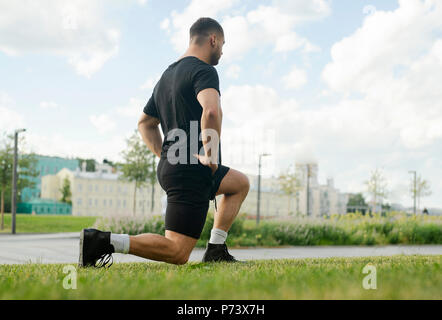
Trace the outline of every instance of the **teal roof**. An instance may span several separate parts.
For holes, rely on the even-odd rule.
[[[22,202],[22,203],[33,204],[65,204],[65,203],[51,199],[36,198],[26,202]]]

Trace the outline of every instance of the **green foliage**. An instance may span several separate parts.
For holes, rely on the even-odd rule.
[[[354,194],[350,195],[347,205],[348,206],[358,206],[363,207],[367,206],[367,205],[363,196],[362,193],[356,193],[358,194]]]
[[[136,190],[147,185],[149,182],[152,187],[152,210],[154,206],[153,202],[154,198],[154,187],[156,180],[156,155],[148,149],[138,134],[138,130],[135,130],[131,137],[126,140],[127,144],[127,149],[121,152],[124,162],[116,165],[122,173],[120,179],[124,181],[135,182],[134,202],[133,212],[136,213]]]
[[[333,216],[328,219],[317,219],[297,217],[285,222],[275,222],[262,221],[258,227],[254,221],[247,221],[244,215],[238,215],[228,233],[227,244],[231,246],[271,246],[300,245],[304,246],[315,245],[376,245],[399,244],[442,244],[442,221],[440,217],[422,216],[413,216],[409,217],[403,214],[393,214],[383,217],[379,214],[375,214],[371,217],[356,213],[352,213],[342,216]],[[118,216],[97,219],[96,227],[105,230],[120,233],[136,234],[147,232],[164,234],[164,217],[156,217],[152,219],[141,217]],[[213,213],[209,212],[200,238],[196,247],[204,247],[209,239],[211,230],[213,226]]]
[[[148,218],[140,216],[116,215],[118,216],[103,217],[99,217],[96,221],[94,227],[101,230],[110,231],[114,233],[120,233],[132,235],[135,235],[143,233],[148,233],[165,234],[164,221],[163,217],[157,216],[152,217]]]
[[[5,211],[11,211],[12,185],[13,168],[14,156],[14,135],[12,134],[8,135],[4,132],[0,147],[0,201],[1,223],[1,230],[4,226],[4,219],[3,215]],[[30,188],[35,188],[35,182],[31,180],[39,175],[39,174],[36,168],[38,161],[34,153],[24,154],[20,153],[25,142],[24,136],[19,136],[18,139],[17,172],[17,199],[20,199],[22,190],[27,187]]]
[[[70,187],[70,182],[68,178],[66,176],[65,179],[63,181],[63,185],[60,191],[62,195],[60,201],[64,203],[68,203],[68,204],[72,205],[72,203],[71,199],[72,195]]]
[[[83,163],[86,162],[86,172],[95,172],[96,170],[95,165],[96,167],[96,163],[95,159],[87,159],[77,158],[77,159],[79,162],[79,169],[82,169],[83,167]]]

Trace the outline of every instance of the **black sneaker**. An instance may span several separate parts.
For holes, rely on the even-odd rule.
[[[113,261],[112,255],[115,251],[113,246],[110,242],[110,236],[111,232],[104,232],[94,229],[83,229],[80,235],[80,244],[79,267],[95,267],[99,268],[104,267],[109,267],[112,265]]]
[[[226,243],[220,244],[214,244],[208,243],[207,246],[206,251],[203,257],[202,262],[242,262],[237,260],[233,257],[233,256],[229,254]]]

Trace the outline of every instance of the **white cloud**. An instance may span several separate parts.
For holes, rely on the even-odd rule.
[[[170,20],[167,18],[162,21],[161,26],[163,29],[168,30],[171,34],[171,41],[175,49],[179,52],[183,52],[187,47],[189,40],[189,29],[194,22],[201,17],[210,17],[214,18],[221,12],[232,7],[233,4],[239,0],[192,0],[190,4],[180,13],[174,10],[171,14]]]
[[[39,154],[51,156],[93,158],[100,162],[104,159],[116,161],[121,161],[120,153],[126,146],[125,138],[129,137],[129,134],[122,134],[110,136],[106,139],[99,142],[87,140],[76,140],[64,135],[63,133],[54,133],[48,136],[39,134],[34,132],[29,132],[26,136],[26,140],[30,150]]]
[[[233,64],[234,65],[230,65],[226,71],[226,76],[229,78],[236,79],[238,78],[241,71],[241,67],[239,65]]]
[[[1,132],[7,132],[15,130],[19,128],[25,127],[25,121],[23,115],[19,113],[14,110],[16,105],[16,104],[12,97],[5,93],[0,91],[0,128]]]
[[[126,105],[122,107],[117,107],[115,110],[117,114],[126,117],[138,117],[142,114],[144,106],[148,102],[144,100],[139,98],[130,98],[129,103]]]
[[[0,51],[12,56],[34,53],[46,53],[66,57],[68,63],[72,65],[78,74],[89,77],[100,69],[109,59],[118,53],[119,31],[106,23],[102,16],[102,0],[77,0],[73,1],[61,0],[54,1],[50,0],[33,1],[17,0],[15,1],[1,1],[0,20]]]
[[[89,119],[93,126],[97,129],[100,134],[106,134],[112,131],[116,128],[116,124],[115,122],[109,115],[105,114],[101,114],[99,115],[90,115]]]
[[[148,78],[140,87],[140,89],[145,90],[150,90],[154,89],[155,86],[158,81],[160,80],[161,76],[162,75],[156,75],[156,76]]]
[[[300,69],[294,65],[291,70],[289,74],[284,77],[283,78],[284,86],[289,89],[296,89],[303,86],[303,85],[307,83],[307,74],[305,70]]]
[[[399,1],[399,8],[393,11],[383,11],[377,10],[366,17],[362,26],[352,34],[333,45],[331,52],[332,60],[323,70],[322,77],[332,91],[345,94],[354,93],[361,94],[366,110],[370,109],[373,114],[381,114],[386,123],[400,138],[403,146],[411,149],[430,146],[442,138],[442,92],[439,87],[442,82],[442,39],[440,35],[442,28],[442,2],[432,0],[424,1],[410,0],[408,1]]]
[[[265,45],[271,45],[275,52],[286,52],[300,49],[304,52],[319,50],[316,46],[310,43],[307,39],[300,36],[295,32],[295,26],[300,23],[323,18],[331,12],[329,2],[324,0],[308,1],[296,1],[296,4],[289,0],[274,1],[272,5],[266,6],[262,5],[244,14],[236,14],[221,16],[226,10],[231,8],[239,2],[234,0],[214,1],[193,0],[190,4],[182,13],[172,12],[170,18],[163,20],[161,27],[167,31],[171,38],[172,43],[176,51],[181,52],[187,49],[189,37],[188,33],[191,25],[201,16],[209,16],[217,19],[223,27],[226,37],[226,43],[223,51],[225,60],[232,60],[239,59],[251,49]]]

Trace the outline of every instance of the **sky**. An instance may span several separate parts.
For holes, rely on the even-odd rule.
[[[421,206],[442,207],[442,0],[275,0],[271,1],[207,0],[168,1],[150,0],[62,0],[16,1],[0,0],[0,132],[12,132],[18,128],[25,128],[26,150],[56,156],[119,160],[127,139],[136,129],[138,120],[155,84],[164,70],[184,53],[187,47],[189,27],[197,18],[205,16],[217,19],[224,28],[226,42],[220,62],[216,67],[220,80],[223,127],[221,136],[223,164],[250,174],[257,174],[258,153],[271,153],[262,160],[264,176],[278,175],[296,162],[317,162],[320,185],[331,176],[340,192],[366,192],[365,183],[375,169],[381,170],[387,182],[388,202],[414,205],[409,190],[413,170],[430,184],[432,194],[421,199]]]

